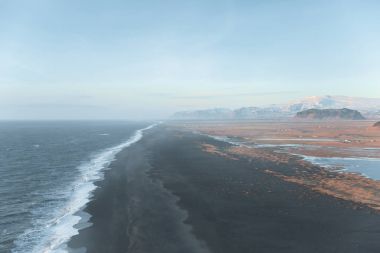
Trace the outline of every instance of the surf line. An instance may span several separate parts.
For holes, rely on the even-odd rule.
[[[102,151],[96,155],[89,161],[79,166],[78,168],[80,175],[70,186],[67,192],[69,196],[64,206],[58,207],[62,211],[58,211],[56,218],[45,223],[43,227],[37,225],[33,230],[39,241],[31,241],[27,231],[17,239],[17,246],[12,251],[13,253],[24,252],[26,250],[32,253],[59,253],[69,251],[67,244],[72,237],[77,234],[79,230],[76,226],[82,222],[86,222],[78,214],[88,202],[90,202],[92,192],[98,187],[94,183],[102,179],[104,172],[115,159],[116,154],[142,139],[145,131],[152,129],[161,123],[161,122],[150,125],[144,128],[136,130],[125,142]]]

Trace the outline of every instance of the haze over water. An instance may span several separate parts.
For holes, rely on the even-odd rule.
[[[0,252],[60,252],[64,247],[63,243],[77,232],[73,227],[80,219],[75,213],[81,209],[87,202],[91,191],[95,188],[93,182],[102,178],[102,171],[109,163],[117,151],[121,148],[112,148],[126,141],[139,129],[149,125],[144,123],[116,122],[0,122],[0,202],[7,205],[0,205]]]
[[[125,252],[132,253],[241,253],[254,251],[258,253],[307,253],[311,252],[336,253],[380,252],[380,217],[376,212],[380,210],[380,131],[373,126],[380,118],[380,1],[336,0],[322,1],[218,0],[137,0],[81,0],[0,0],[0,253],[67,253],[68,248],[91,253]],[[297,114],[310,109],[327,110],[333,120],[323,132],[329,135],[312,134],[323,128],[305,128]],[[335,155],[336,147],[326,148],[336,142],[340,146],[357,144],[361,155]],[[317,147],[325,154],[291,152],[296,148],[303,149],[317,139],[325,144]],[[336,119],[352,113],[363,122],[352,130],[353,121],[343,121],[338,128]],[[337,166],[351,172],[363,174],[369,178],[327,169]],[[193,128],[184,129],[186,119],[195,120]],[[162,127],[145,121],[167,120]],[[279,128],[274,136],[265,134],[274,126]],[[241,142],[254,135],[260,137],[250,143]],[[212,133],[198,131],[202,125]],[[260,129],[260,119],[269,119]],[[303,154],[314,166],[301,159]],[[215,119],[228,122],[215,125]],[[112,162],[112,170],[105,172]]]

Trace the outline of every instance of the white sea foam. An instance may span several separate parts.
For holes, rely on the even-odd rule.
[[[89,162],[82,165],[78,168],[80,175],[76,181],[71,184],[65,192],[53,193],[65,196],[68,200],[64,202],[61,206],[55,207],[52,216],[55,218],[48,220],[44,219],[36,220],[31,229],[26,231],[15,241],[16,247],[11,251],[14,253],[28,252],[33,253],[60,253],[67,252],[67,243],[72,236],[78,234],[78,230],[74,226],[79,223],[82,218],[76,214],[89,202],[92,193],[96,188],[94,183],[98,180],[102,179],[104,171],[114,159],[116,154],[123,149],[140,140],[143,136],[143,132],[156,126],[158,124],[154,124],[142,129],[138,130],[125,142],[119,145],[107,149],[93,157]]]

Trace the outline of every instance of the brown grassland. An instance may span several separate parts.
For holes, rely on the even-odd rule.
[[[237,137],[249,143],[264,144],[296,144],[315,145],[321,147],[309,150],[295,147],[288,150],[293,154],[276,152],[275,148],[261,148],[238,146],[232,146],[228,148],[220,148],[207,144],[202,144],[202,150],[232,159],[243,158],[273,162],[277,165],[292,166],[292,170],[285,173],[280,170],[274,170],[269,167],[264,172],[286,181],[301,185],[323,194],[365,205],[380,212],[380,182],[354,173],[343,173],[311,164],[295,154],[301,154],[317,156],[350,156],[354,154],[349,149],[365,152],[367,147],[376,151],[371,153],[371,157],[380,157],[380,144],[380,130],[371,126],[374,122],[366,121],[308,122],[293,121],[289,122],[218,122],[188,122],[174,123],[178,127],[211,135],[220,136]]]

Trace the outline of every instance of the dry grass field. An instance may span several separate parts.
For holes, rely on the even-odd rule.
[[[192,122],[175,122],[174,124],[183,128],[211,135],[220,136],[236,137],[242,139],[246,142],[255,144],[288,145],[288,149],[293,153],[306,155],[330,157],[335,156],[347,157],[350,156],[357,156],[380,157],[380,128],[373,127],[374,121],[272,121],[233,121],[229,122],[213,121],[194,121]]]

